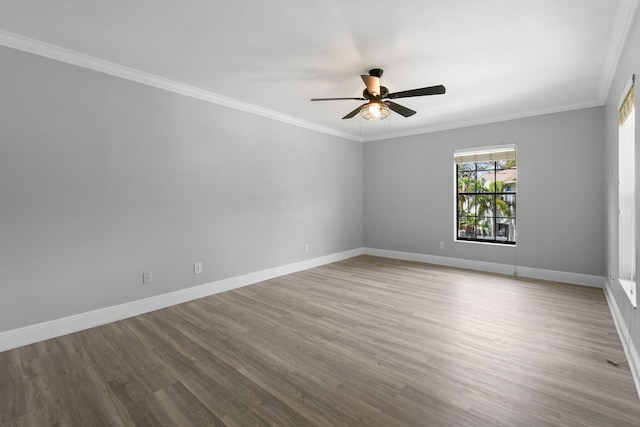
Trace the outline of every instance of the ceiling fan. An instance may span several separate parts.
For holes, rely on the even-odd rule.
[[[380,120],[386,118],[393,111],[405,117],[410,117],[417,112],[387,99],[393,99],[422,96],[443,94],[447,91],[444,86],[440,85],[391,93],[389,93],[387,88],[380,85],[380,79],[384,70],[376,68],[369,71],[369,75],[360,75],[367,88],[363,90],[363,97],[343,98],[314,98],[310,101],[356,100],[364,100],[368,102],[360,106],[342,118],[349,119],[360,113],[366,120]]]

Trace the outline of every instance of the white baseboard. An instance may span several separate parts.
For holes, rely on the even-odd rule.
[[[638,395],[640,398],[640,356],[633,342],[630,338],[628,330],[620,312],[615,299],[611,293],[610,286],[605,277],[580,274],[501,264],[413,253],[369,248],[364,248],[364,254],[368,255],[434,264],[510,275],[515,275],[525,277],[600,288],[604,288],[605,295],[614,320],[618,335],[621,341],[628,360]]]
[[[0,352],[56,337],[102,325],[127,318],[222,292],[261,282],[266,280],[354,257],[364,253],[362,248],[351,250],[250,273],[144,299],[83,313],[3,332],[0,332]]]
[[[605,281],[604,289],[606,298],[614,320],[615,325],[629,363],[629,365],[634,381],[639,398],[640,398],[640,357],[632,340],[628,329],[624,321],[618,306],[610,288],[610,283]]]
[[[371,248],[364,248],[364,254],[389,258],[420,262],[466,269],[524,277],[593,287],[604,288],[604,277],[582,274],[518,266],[488,262],[468,260],[464,259],[405,252]]]
[[[604,284],[604,277],[539,269],[494,263],[371,248],[358,248],[351,250],[234,277],[119,305],[96,310],[3,332],[0,332],[0,352],[37,342],[94,327],[207,296],[253,284],[281,276],[339,261],[364,254],[482,271],[562,282],[602,288]]]

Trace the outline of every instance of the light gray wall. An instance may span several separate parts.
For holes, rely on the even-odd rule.
[[[0,331],[4,331],[302,260],[361,247],[363,242],[363,185],[362,144],[322,134],[0,46],[0,306]],[[142,287],[141,276],[143,271],[153,272],[153,285]],[[193,262],[203,261],[203,275],[193,276]],[[305,241],[310,244],[309,253],[304,252]]]
[[[0,332],[301,260],[365,246],[369,247],[604,276],[609,265],[616,265],[615,192],[607,171],[617,156],[617,129],[610,124],[621,88],[632,71],[638,72],[639,60],[630,54],[640,48],[636,21],[606,108],[607,126],[602,107],[368,143],[363,145],[6,48],[0,50]],[[517,142],[519,146],[518,247],[454,242],[453,150],[460,148]],[[153,271],[154,283],[147,287],[140,285],[142,271]],[[203,261],[204,273],[196,277],[191,272],[195,261]],[[620,289],[613,289],[623,311],[625,298]],[[304,253],[304,242],[310,243],[310,253]]]
[[[603,108],[586,109],[382,141],[365,143],[364,152],[365,247],[507,264],[558,271],[603,276],[605,269],[604,255],[605,227],[605,192],[603,154]],[[453,154],[455,149],[516,142],[517,146],[518,166],[517,221],[518,238],[517,247],[463,242],[454,242],[455,200]],[[439,242],[445,242],[445,250],[439,249]]]
[[[636,267],[640,267],[640,233],[640,166],[640,122],[638,112],[639,99],[638,90],[640,79],[640,26],[640,16],[636,16],[618,66],[605,107],[606,148],[605,153],[605,167],[613,173],[607,175],[607,192],[606,196],[607,214],[606,220],[607,230],[607,267],[611,269],[613,277],[617,278],[618,264],[618,180],[617,176],[618,160],[618,121],[617,117],[618,103],[623,93],[624,89],[632,74],[636,74],[636,93],[635,100],[636,110],[635,151],[636,195]],[[637,310],[633,309],[625,293],[616,280],[609,277],[608,284],[626,327],[631,332],[633,341],[640,344],[640,315]],[[640,353],[640,347],[636,344],[636,351]]]

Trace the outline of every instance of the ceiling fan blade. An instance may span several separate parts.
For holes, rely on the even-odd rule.
[[[417,112],[408,108],[393,102],[389,101],[385,101],[384,103],[389,106],[390,109],[395,112],[405,117],[409,117],[415,114]]]
[[[358,107],[352,111],[348,114],[343,117],[342,119],[348,119],[352,118],[358,114],[364,105],[366,105],[369,103],[366,103]]]
[[[361,77],[365,84],[367,88],[367,91],[371,94],[375,94],[380,95],[380,78],[375,76],[365,75],[361,75]]]
[[[443,94],[447,91],[443,85],[438,85],[434,86],[417,89],[410,90],[392,93],[388,94],[385,98],[392,99],[412,97],[420,96],[433,95]]]
[[[310,100],[313,101],[325,101],[344,100],[366,100],[365,98],[359,97],[358,98],[354,97],[352,98],[314,98]]]

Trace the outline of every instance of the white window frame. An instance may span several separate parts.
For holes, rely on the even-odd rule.
[[[618,282],[628,297],[633,307],[637,307],[636,288],[636,251],[635,244],[636,240],[635,213],[636,194],[635,179],[635,107],[633,107],[627,119],[622,124],[618,123],[618,245]],[[624,88],[618,107],[619,112],[630,90],[635,85],[633,76]]]
[[[517,225],[514,230],[514,242],[502,242],[498,240],[468,239],[459,239],[458,208],[458,187],[457,164],[461,163],[505,160],[509,159],[513,156],[517,157],[517,145],[514,143],[459,149],[454,150],[453,176],[454,174],[453,185],[454,202],[453,205],[453,234],[453,242],[466,243],[507,247],[517,247]],[[514,218],[517,224],[517,212]],[[517,197],[517,191],[513,194]]]

